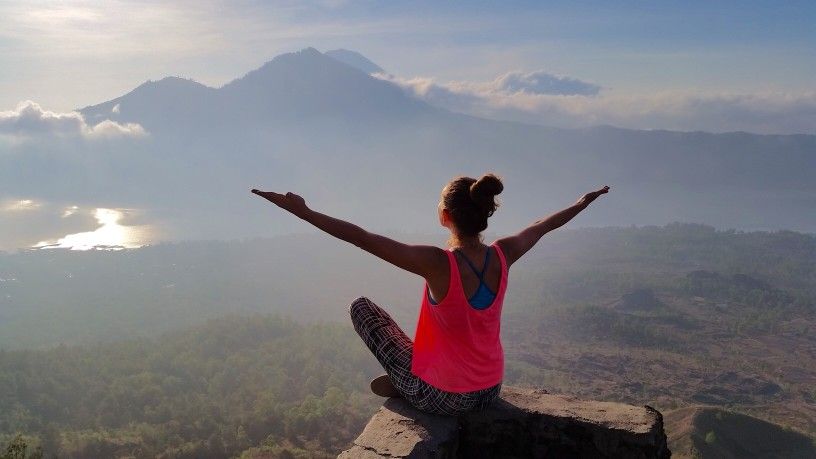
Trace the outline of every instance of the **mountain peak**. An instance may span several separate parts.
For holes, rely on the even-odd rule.
[[[326,51],[324,54],[343,63],[358,69],[368,74],[377,73],[385,73],[385,70],[358,52],[345,49],[336,49],[334,50]]]
[[[254,107],[262,111],[276,110],[282,116],[292,118],[309,114],[318,114],[324,117],[331,114],[343,117],[361,116],[379,118],[387,114],[398,116],[431,112],[431,108],[424,103],[409,96],[400,88],[388,82],[372,77],[364,71],[310,47],[299,51],[280,55],[256,69],[222,87],[221,95],[244,107]],[[357,52],[346,51],[343,56],[355,56],[380,69]]]
[[[312,47],[308,47],[297,51],[291,52],[278,55],[268,61],[256,70],[250,72],[258,71],[277,63],[299,62],[313,61],[323,59],[325,59],[324,55],[316,49]]]
[[[190,104],[202,99],[215,92],[213,88],[204,85],[192,79],[173,76],[169,76],[158,80],[148,80],[122,96],[99,104],[78,109],[86,116],[99,118],[111,116],[111,111],[117,104],[122,104],[123,114],[135,106],[151,106],[164,109],[175,104]]]
[[[262,78],[267,74],[279,72],[284,68],[305,70],[316,65],[325,65],[326,61],[337,64],[335,60],[327,57],[316,49],[312,47],[308,47],[301,50],[293,52],[281,54],[276,56],[262,65],[262,66],[247,73],[243,76],[231,81],[223,87],[226,88],[239,84],[243,81],[250,81]]]
[[[319,58],[324,55],[318,50],[312,47],[308,47],[298,51],[287,53],[282,54],[275,57],[273,61],[281,59],[304,58]]]
[[[190,78],[185,78],[174,76],[168,76],[158,80],[148,80],[133,90],[138,92],[138,90],[151,87],[168,88],[206,87],[202,84]]]

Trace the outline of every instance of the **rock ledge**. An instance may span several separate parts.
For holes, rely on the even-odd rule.
[[[649,406],[639,407],[618,403],[580,400],[569,396],[549,394],[542,390],[504,387],[500,398],[486,410],[457,418],[428,414],[415,409],[402,399],[389,399],[371,419],[352,447],[339,455],[339,459],[396,458],[488,458],[499,457],[522,458],[576,457],[583,458],[670,458],[661,414]]]

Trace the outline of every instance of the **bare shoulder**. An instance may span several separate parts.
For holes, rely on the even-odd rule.
[[[429,245],[425,246],[416,246],[423,251],[423,256],[432,266],[432,271],[445,271],[448,264],[448,259],[447,250],[434,246]]]
[[[447,286],[450,274],[449,259],[446,250],[435,246],[415,246],[423,252],[424,277],[434,292],[440,292],[442,286]]]
[[[418,266],[420,271],[424,273],[423,277],[434,277],[440,274],[447,273],[448,269],[448,257],[445,250],[436,246],[430,245],[410,245],[410,253],[412,254],[413,262]]]
[[[434,245],[412,244],[408,244],[404,244],[410,251],[417,255],[432,258],[430,259],[445,257],[445,250]]]
[[[505,259],[505,262],[508,268],[520,257],[517,247],[518,245],[513,235],[495,240],[492,245],[496,245],[501,251]]]

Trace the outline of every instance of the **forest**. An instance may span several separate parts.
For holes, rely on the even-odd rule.
[[[0,452],[9,457],[196,457],[333,457],[351,443],[381,401],[368,392],[368,381],[382,371],[349,324],[345,303],[363,293],[387,308],[411,336],[422,279],[413,279],[369,256],[319,236],[305,235],[263,240],[169,244],[117,252],[33,251],[0,255],[0,312]],[[816,431],[816,236],[801,233],[720,231],[704,225],[674,224],[668,226],[564,230],[551,234],[512,270],[502,329],[507,359],[505,379],[508,384],[530,385],[587,398],[651,405],[665,411],[703,403],[755,416],[812,436]]]
[[[224,316],[188,331],[171,333],[154,340],[136,340],[89,347],[59,347],[44,351],[7,351],[0,354],[0,432],[26,434],[45,452],[63,457],[232,457],[251,447],[266,449],[282,456],[331,457],[357,435],[375,407],[373,396],[365,394],[368,378],[377,368],[352,329],[335,324],[313,324],[306,326],[272,315]]]

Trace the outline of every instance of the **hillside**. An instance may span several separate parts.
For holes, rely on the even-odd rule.
[[[779,458],[802,459],[816,457],[816,444],[813,439],[792,430],[755,418],[723,409],[693,406],[664,413],[664,421],[666,429],[669,433],[669,444],[672,451],[672,457],[705,459],[712,458]]]
[[[374,410],[375,397],[366,391],[369,378],[377,373],[374,362],[350,327],[324,324],[302,326],[276,316],[226,316],[193,329],[171,333],[154,340],[142,340],[87,347],[60,347],[45,351],[0,352],[0,449],[18,432],[35,438],[31,445],[40,445],[47,457],[182,457],[211,458],[236,456],[249,447],[263,445],[280,457],[300,456],[308,452],[309,457],[333,457],[352,440]]]
[[[150,386],[156,399],[175,400],[174,384],[157,383],[173,376],[191,384],[219,410],[219,419],[235,424],[249,404],[224,405],[224,400],[260,400],[263,388],[227,374],[277,379],[275,365],[294,365],[285,384],[265,385],[287,410],[311,396],[325,397],[329,386],[365,397],[366,379],[378,373],[375,362],[350,328],[345,308],[347,301],[363,293],[387,308],[410,335],[413,331],[422,282],[353,248],[320,236],[293,236],[268,240],[173,244],[116,252],[39,251],[0,256],[0,337],[6,350],[0,353],[0,374],[17,382],[0,384],[4,406],[13,406],[0,432],[9,436],[19,429],[36,432],[46,415],[60,419],[68,429],[101,429],[125,436],[120,420],[102,418],[99,411],[82,411],[81,404],[102,411],[106,391],[126,391],[105,402],[142,404],[129,398],[128,384]],[[816,238],[807,234],[719,231],[707,226],[677,224],[661,227],[562,230],[547,236],[528,256],[512,268],[502,327],[507,383],[535,387],[586,399],[652,406],[663,412],[699,404],[734,411],[816,436],[816,281]],[[170,413],[121,411],[127,419],[169,426],[196,410]],[[287,357],[255,358],[269,349],[304,349],[305,354]],[[355,415],[360,424],[348,426],[344,442],[353,439],[375,407]],[[257,326],[238,318],[221,319],[227,313],[264,314]],[[71,387],[93,387],[94,400],[78,398]],[[284,436],[274,441],[299,447],[313,440]],[[341,450],[340,440],[323,440],[319,448]],[[204,430],[183,434],[184,443],[198,441]],[[402,240],[433,242],[432,237],[404,236]],[[246,430],[257,446],[266,436]],[[269,313],[286,314],[292,321],[264,317]],[[300,389],[279,396],[290,383]],[[325,320],[342,322],[335,325],[310,325]],[[233,386],[208,386],[228,380]],[[59,406],[77,406],[64,414]],[[316,358],[317,368],[303,363]]]
[[[244,453],[246,457],[332,457],[349,446],[381,400],[367,392],[367,380],[381,371],[349,326],[323,324],[303,326],[273,315],[227,316],[194,329],[177,331],[152,340],[125,341],[114,344],[79,347],[60,347],[45,351],[0,351],[0,404],[7,408],[0,412],[0,447],[10,442],[17,433],[25,434],[29,445],[63,457],[220,457]],[[695,405],[665,412],[664,422],[670,449],[679,457],[813,457],[812,438],[763,420],[722,409]],[[588,380],[613,379],[607,390],[593,393],[600,398],[619,399],[621,389],[632,389],[592,361],[563,354],[564,364],[572,367],[571,394],[586,394],[586,388],[575,390],[589,371]],[[675,385],[659,387],[664,379],[654,380],[655,366],[647,368],[653,377],[639,383],[684,403],[681,393],[676,392],[685,368],[670,370],[667,364],[660,369]],[[510,354],[507,382],[530,384],[528,375],[518,373],[525,363]],[[563,390],[551,376],[552,365],[546,366],[537,385],[553,390]],[[561,403],[581,404],[582,410],[594,411],[604,403],[579,402],[570,397],[550,396]],[[549,402],[544,411],[561,417],[572,412]],[[761,413],[785,400],[757,405]],[[647,398],[630,394],[625,397],[641,405]],[[565,423],[587,423],[587,413]],[[602,422],[594,428],[600,436],[608,426]],[[564,435],[576,435],[575,427],[564,427]],[[525,430],[526,434],[536,436],[539,430]],[[602,410],[596,416],[610,416]]]

